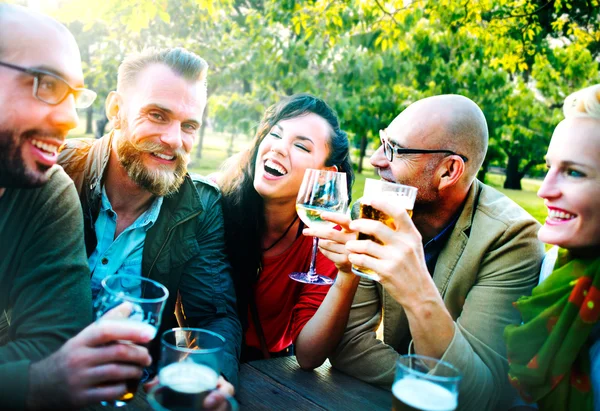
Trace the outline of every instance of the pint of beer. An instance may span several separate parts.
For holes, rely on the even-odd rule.
[[[159,363],[159,384],[149,393],[147,398],[152,408],[157,411],[196,411],[204,409],[204,399],[217,388],[217,384],[221,370],[225,340],[222,336],[214,332],[197,328],[174,328],[164,332],[161,339],[161,357]],[[234,398],[228,396],[227,400],[232,411],[238,410],[238,405]]]
[[[385,181],[372,179],[366,179],[363,196],[360,200],[360,209],[359,218],[363,218],[381,221],[386,225],[393,228],[393,219],[385,213],[375,208],[370,204],[373,198],[384,198],[388,201],[393,202],[406,209],[411,218],[417,192],[417,188]],[[371,270],[361,267],[353,265],[352,270],[357,275],[378,281],[380,276]],[[357,240],[371,240],[382,245],[381,241],[374,236],[358,233]]]
[[[112,274],[103,279],[101,283],[102,287],[94,301],[94,308],[97,322],[108,322],[126,326],[133,329],[148,330],[155,335],[159,327],[165,303],[169,295],[168,289],[163,285],[153,280],[135,275],[119,274]],[[127,392],[115,402],[102,401],[101,404],[105,406],[110,405],[120,407],[124,405],[134,397],[139,384],[139,379],[131,379],[126,381]],[[134,344],[129,341],[117,341],[121,344]]]
[[[432,358],[416,355],[401,356],[397,362],[395,381],[392,387],[393,401],[393,411],[455,411],[458,405],[458,387],[461,377],[460,372],[454,367],[446,362]]]
[[[153,335],[152,340],[157,332],[157,326],[135,320],[125,319],[120,320],[114,319],[104,319],[102,318],[97,321],[107,324],[114,324],[115,327],[124,325],[133,330],[139,330],[140,334],[143,333]],[[122,395],[114,405],[116,406],[120,406],[134,398],[137,391],[140,380],[139,378],[125,380],[126,388],[126,393]],[[117,343],[124,344],[128,344],[133,345],[133,343],[129,341],[122,341],[122,340]],[[141,345],[148,348],[151,342],[148,343]],[[113,405],[108,403],[102,405]]]
[[[155,408],[171,410],[202,410],[204,401],[210,392],[216,389],[219,376],[213,369],[208,366],[190,361],[183,361],[170,364],[160,370],[159,374],[160,388],[153,392],[153,400]],[[163,408],[157,408],[157,403]]]

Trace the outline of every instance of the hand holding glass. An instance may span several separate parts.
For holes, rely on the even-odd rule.
[[[169,294],[168,290],[161,284],[155,281],[138,276],[119,274],[107,276],[102,282],[102,288],[94,303],[96,320],[100,322],[127,322],[128,327],[144,330],[146,329],[155,335],[160,325],[163,309]],[[126,402],[132,399],[136,393],[139,380],[128,380],[126,394],[113,404],[101,403],[105,405],[124,406]],[[128,341],[119,341],[119,343],[132,344]]]
[[[365,183],[363,196],[360,200],[360,211],[359,218],[363,218],[377,220],[390,227],[394,227],[394,222],[392,218],[385,213],[371,206],[371,202],[373,198],[384,198],[388,201],[392,201],[396,203],[401,207],[405,208],[411,218],[417,192],[417,188],[375,179],[366,179]],[[379,275],[375,272],[366,268],[353,265],[352,270],[355,274],[372,280],[379,281]],[[380,244],[382,243],[374,236],[358,233],[357,240],[371,240]]]
[[[152,389],[148,396],[148,400],[153,409],[157,411],[173,411],[202,410],[204,401],[211,392],[216,390],[222,364],[225,340],[221,335],[207,330],[191,328],[174,328],[163,333],[161,340],[161,357],[159,363],[159,385]],[[238,410],[237,401],[231,397],[226,397],[231,410]]]
[[[345,173],[324,170],[306,169],[296,202],[296,210],[301,220],[309,227],[334,227],[335,224],[321,218],[321,212],[329,212],[346,213],[348,205],[348,195],[346,177]],[[315,268],[316,254],[318,247],[318,238],[314,236],[312,254],[310,267],[308,272],[295,272],[288,275],[295,281],[317,285],[330,285],[335,281],[330,278],[316,273]]]

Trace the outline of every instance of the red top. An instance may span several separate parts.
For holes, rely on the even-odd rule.
[[[291,345],[305,325],[312,317],[318,309],[330,288],[329,286],[304,284],[290,279],[288,275],[295,271],[305,272],[309,270],[312,247],[312,237],[300,235],[286,251],[279,255],[271,257],[262,257],[263,268],[258,281],[254,288],[258,313],[265,337],[267,346],[270,352],[278,352]],[[337,275],[337,269],[333,263],[318,251],[316,261],[316,269],[317,273],[333,278]],[[260,349],[260,343],[249,311],[249,325],[245,336],[247,345]]]

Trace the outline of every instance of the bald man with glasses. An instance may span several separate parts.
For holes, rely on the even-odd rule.
[[[66,28],[51,18],[17,6],[0,3],[0,410],[70,409],[120,397],[126,390],[124,379],[141,377],[143,367],[151,363],[147,349],[135,344],[121,344],[123,340],[145,345],[152,337],[124,327],[97,323],[92,324],[92,310],[89,271],[83,238],[83,217],[78,195],[72,181],[56,163],[58,150],[78,121],[76,109],[89,107],[96,97],[95,93],[84,88],[80,57],[76,42]]]
[[[391,387],[398,357],[409,352],[445,360],[462,372],[458,410],[504,410],[513,392],[508,385],[506,353],[502,336],[506,324],[520,322],[519,313],[511,306],[521,295],[528,295],[536,283],[543,250],[536,237],[539,224],[525,211],[505,196],[475,179],[487,151],[488,132],[484,114],[473,101],[459,95],[444,95],[423,99],[409,106],[380,134],[381,146],[370,159],[382,180],[418,187],[412,220],[404,209],[390,202],[372,200],[371,205],[390,215],[394,221],[394,229],[374,220],[358,219],[351,222],[339,217],[331,218],[346,229],[340,232],[310,229],[305,233],[329,239],[320,243],[321,251],[336,263],[339,269],[350,271],[351,263],[372,270],[381,278],[379,282],[363,278],[356,293],[344,336],[330,360],[334,367],[371,383]],[[382,244],[367,240],[356,240],[357,231],[375,236]]]

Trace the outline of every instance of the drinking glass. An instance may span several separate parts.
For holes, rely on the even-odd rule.
[[[149,328],[155,336],[159,328],[163,309],[169,293],[166,287],[156,281],[133,275],[115,274],[106,277],[101,283],[102,287],[94,303],[96,319],[99,322],[127,322],[128,327],[144,330]],[[127,391],[123,396],[113,403],[102,402],[102,405],[123,406],[135,396],[139,382],[138,378],[126,381]],[[128,341],[119,341],[119,343],[133,344]],[[111,315],[105,315],[108,311]]]
[[[406,209],[411,218],[417,192],[417,188],[400,184],[393,183],[381,180],[370,179],[366,179],[364,189],[363,197],[359,200],[360,204],[360,209],[359,218],[371,219],[380,221],[389,227],[393,227],[393,219],[385,213],[371,206],[371,201],[375,198],[384,198],[390,202],[395,202]],[[372,280],[379,281],[380,277],[377,273],[369,269],[353,265],[352,270],[355,274]],[[380,244],[380,240],[373,236],[358,232],[357,237],[358,240],[371,240]]]
[[[346,213],[348,206],[348,195],[346,177],[346,173],[324,170],[306,169],[296,202],[296,210],[301,220],[309,227],[334,227],[335,223],[324,220],[320,217],[322,212]],[[317,285],[330,285],[335,281],[330,278],[316,273],[315,268],[316,254],[318,247],[318,238],[314,236],[310,268],[308,272],[294,272],[289,275],[292,280]]]
[[[157,411],[173,411],[202,410],[205,398],[216,389],[222,366],[225,339],[220,335],[212,331],[194,328],[174,328],[163,333],[161,340],[161,357],[159,361],[159,384],[148,395],[148,400],[153,409]],[[237,401],[231,397],[227,398],[231,410],[238,410]]]
[[[401,356],[397,361],[395,380],[392,387],[393,399],[393,411],[419,410],[424,411],[453,411],[457,408],[459,383],[462,377],[458,369],[447,362],[429,357],[416,355]]]

